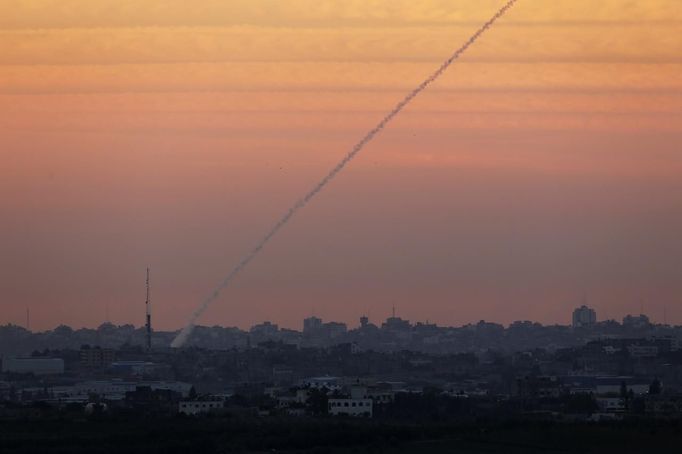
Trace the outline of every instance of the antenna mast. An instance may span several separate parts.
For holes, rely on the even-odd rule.
[[[147,350],[151,350],[151,336],[152,332],[151,323],[151,312],[150,289],[150,270],[151,269],[147,268],[146,273],[146,333],[146,344]]]

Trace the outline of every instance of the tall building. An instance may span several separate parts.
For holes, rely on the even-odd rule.
[[[593,326],[596,322],[596,312],[591,308],[585,305],[583,305],[573,311],[572,322],[572,326],[575,328],[586,327]]]
[[[316,331],[320,329],[322,325],[322,320],[314,316],[310,317],[303,320],[303,333],[310,333]]]

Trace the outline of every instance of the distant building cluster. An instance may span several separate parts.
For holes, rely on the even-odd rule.
[[[583,304],[572,312],[572,326],[548,326],[521,320],[507,326],[483,321],[458,327],[444,327],[428,322],[413,323],[394,314],[378,325],[362,315],[356,328],[312,316],[304,319],[301,331],[283,328],[267,320],[245,331],[235,328],[197,327],[187,349],[168,348],[174,332],[154,331],[150,349],[146,329],[105,324],[94,330],[63,327],[37,334],[12,325],[0,327],[0,416],[23,417],[39,402],[60,413],[74,408],[86,413],[132,411],[155,415],[183,414],[194,418],[206,414],[248,415],[252,417],[318,415],[361,418],[413,417],[426,409],[464,413],[457,416],[532,412],[553,418],[577,411],[581,418],[619,418],[631,414],[682,417],[682,327],[652,323],[646,315],[626,315],[620,323],[612,320],[598,321],[595,310]]]
[[[655,324],[645,315],[626,315],[620,324],[613,320],[598,321],[596,311],[584,304],[572,311],[571,326],[554,325],[546,326],[528,321],[516,321],[506,327],[500,324],[483,321],[458,327],[439,326],[428,322],[413,323],[393,314],[380,324],[373,324],[367,316],[360,317],[358,327],[351,329],[344,323],[332,321],[326,322],[315,316],[304,318],[301,330],[283,328],[270,321],[255,324],[247,331],[232,327],[196,327],[188,342],[189,346],[211,349],[243,349],[252,348],[264,342],[281,342],[301,348],[310,347],[327,348],[335,345],[348,344],[356,351],[371,350],[385,352],[408,350],[434,354],[447,354],[493,350],[512,351],[536,348],[556,349],[578,345],[600,336],[637,336],[649,331],[658,335],[676,333],[677,327]],[[0,354],[9,357],[21,357],[36,351],[59,348],[80,349],[80,360],[83,366],[93,369],[103,369],[120,360],[116,350],[122,346],[141,346],[149,351],[168,348],[176,332],[153,331],[150,339],[145,328],[136,328],[131,325],[116,326],[106,322],[98,328],[74,330],[65,326],[41,333],[34,333],[13,325],[0,327]]]

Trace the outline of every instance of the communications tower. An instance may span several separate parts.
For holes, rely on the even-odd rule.
[[[146,333],[146,346],[148,351],[151,350],[151,338],[152,334],[151,319],[151,312],[150,289],[150,270],[151,269],[147,268],[146,273]]]

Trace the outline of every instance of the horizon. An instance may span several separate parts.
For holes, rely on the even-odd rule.
[[[425,324],[434,325],[440,328],[459,328],[476,325],[481,322],[500,325],[507,329],[513,324],[529,322],[547,327],[556,326],[571,327],[571,322],[563,323],[559,321],[546,323],[530,319],[519,319],[504,323],[483,319],[455,324],[443,324],[433,320],[414,320],[400,317],[400,314],[395,314],[396,318],[407,321],[412,325]],[[135,330],[145,329],[145,324],[138,325],[132,322],[115,323],[110,320],[105,320],[97,325],[85,326],[72,326],[68,324],[59,324],[51,328],[36,330],[27,328],[24,324],[8,322],[0,325],[1,326],[12,326],[22,328],[32,333],[40,333],[54,330],[62,326],[68,327],[74,330],[85,329],[95,330],[108,324],[117,328],[125,326],[133,326]],[[278,321],[270,319],[263,319],[247,327],[243,326],[215,324],[211,325],[197,324],[196,328],[209,328],[238,329],[247,333],[254,326],[266,323],[277,325],[279,329],[302,331],[303,320],[317,315],[309,315],[301,319],[298,327],[281,325]],[[682,325],[659,320],[645,313],[627,313],[618,318],[597,319],[595,323],[612,322],[622,324],[623,318],[629,316],[638,317],[643,315],[647,317],[653,326],[661,326],[678,327]],[[319,317],[323,323],[333,322],[345,324],[349,330],[360,328],[360,318],[366,315],[360,315],[352,322]],[[184,327],[157,329],[152,324],[152,332],[177,333]],[[393,315],[389,314],[386,318],[373,321],[370,317],[369,323],[379,327]]]

